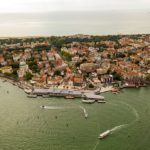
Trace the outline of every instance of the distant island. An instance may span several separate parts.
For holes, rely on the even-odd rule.
[[[67,89],[90,90],[101,90],[107,87],[112,87],[103,91],[111,90],[116,93],[120,88],[129,87],[136,87],[145,86],[150,84],[150,35],[142,34],[144,35],[121,35],[99,36],[83,35],[66,36],[36,37],[22,38],[6,38],[0,39],[0,76],[7,78],[26,86],[26,88],[58,88]]]

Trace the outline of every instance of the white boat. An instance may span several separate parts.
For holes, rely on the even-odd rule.
[[[100,87],[99,89],[97,89],[93,92],[97,95],[100,94]]]
[[[48,98],[50,96],[48,95],[42,95],[43,98]]]
[[[43,105],[39,107],[43,108],[41,109],[44,109],[46,107]]]
[[[26,96],[29,98],[36,98],[38,96],[34,94],[30,94]]]
[[[24,89],[24,92],[28,94],[29,94],[33,91],[30,89]]]
[[[84,115],[87,120],[88,117],[88,112],[87,114],[86,110],[84,110]]]
[[[66,99],[74,99],[76,97],[69,95],[64,98]]]
[[[103,100],[99,100],[96,102],[101,103],[105,103],[107,102]]]
[[[100,134],[98,138],[101,139],[102,139],[108,136],[109,134],[110,136],[111,130],[108,130]]]
[[[95,102],[95,100],[89,100],[91,99],[87,100],[82,100],[83,103],[91,104]]]

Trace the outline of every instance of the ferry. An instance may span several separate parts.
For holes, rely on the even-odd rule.
[[[100,134],[98,138],[100,139],[104,139],[106,137],[111,134],[111,130],[108,130]]]
[[[37,98],[37,95],[33,94],[30,94],[26,96],[29,98]]]
[[[94,100],[89,100],[91,99],[85,100],[83,99],[82,101],[83,103],[92,104],[96,101]]]

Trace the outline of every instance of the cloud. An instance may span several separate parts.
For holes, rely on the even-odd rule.
[[[0,12],[36,12],[55,11],[92,11],[97,10],[95,11],[102,10],[109,10],[113,9],[117,10],[124,9],[146,9],[150,8],[150,0],[0,0]]]

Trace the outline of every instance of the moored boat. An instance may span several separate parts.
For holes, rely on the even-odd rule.
[[[96,102],[101,103],[105,103],[107,102],[103,100],[99,100]]]
[[[94,100],[89,100],[91,99],[85,100],[83,99],[82,101],[83,103],[92,104],[96,101]]]
[[[26,96],[29,98],[36,98],[38,96],[35,94],[30,94]]]
[[[50,96],[48,95],[42,95],[43,98],[48,98]]]
[[[100,94],[100,89],[97,89],[93,92],[97,95]]]
[[[24,92],[28,94],[29,94],[33,91],[30,89],[24,89]]]
[[[74,99],[76,97],[69,95],[64,97],[66,98],[64,99]]]

